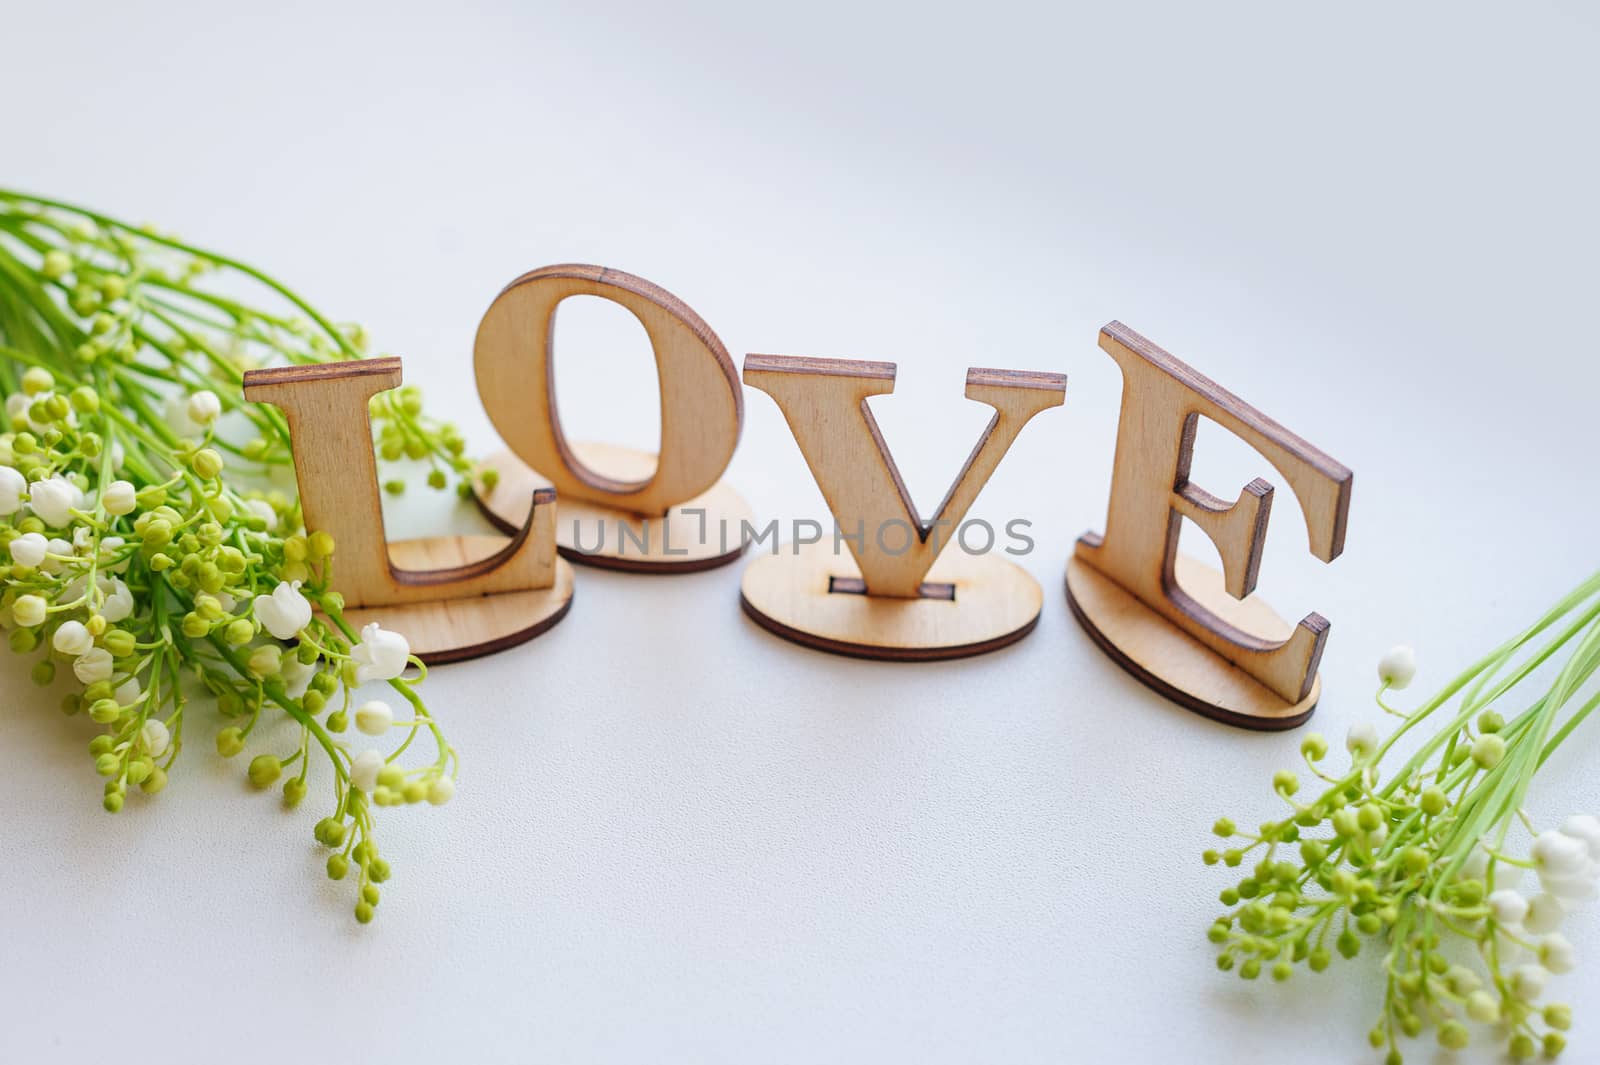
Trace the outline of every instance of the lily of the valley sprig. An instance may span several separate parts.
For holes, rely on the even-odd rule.
[[[325,532],[304,533],[295,499],[260,487],[289,458],[287,427],[279,411],[242,401],[243,371],[274,362],[308,363],[360,357],[363,336],[355,327],[337,327],[291,291],[254,268],[101,214],[0,190],[0,388],[7,416],[0,437],[0,616],[12,651],[33,657],[32,677],[41,685],[71,681],[60,708],[95,725],[88,748],[106,811],[119,812],[135,791],[152,796],[162,792],[179,757],[195,698],[231,722],[216,737],[220,755],[240,756],[274,718],[294,721],[299,742],[254,754],[245,775],[256,789],[279,785],[287,807],[307,800],[310,762],[321,757],[332,767],[315,838],[329,848],[328,875],[355,881],[357,919],[370,921],[390,870],[374,839],[373,806],[446,801],[454,794],[456,755],[404,672],[415,665],[404,636],[369,624],[359,635],[344,620],[342,599],[330,586],[335,545]],[[428,463],[435,488],[471,473],[458,432],[423,416],[418,392],[406,389],[378,396],[372,407],[381,455]],[[411,711],[402,722],[381,699],[353,706],[357,686],[385,681]],[[409,769],[400,760],[419,733],[432,739],[432,757]],[[387,750],[346,736],[352,715],[362,737],[400,740]]]
[[[1568,1006],[1546,1000],[1551,980],[1576,965],[1573,947],[1558,929],[1571,912],[1595,897],[1600,879],[1600,818],[1580,813],[1553,823],[1524,808],[1531,783],[1552,752],[1600,705],[1600,692],[1588,692],[1600,666],[1600,574],[1595,574],[1539,619],[1408,714],[1390,706],[1387,695],[1411,683],[1416,661],[1408,648],[1397,648],[1380,662],[1379,706],[1402,720],[1387,740],[1369,723],[1351,728],[1346,743],[1351,762],[1341,773],[1324,769],[1329,744],[1316,734],[1301,743],[1306,770],[1322,784],[1312,798],[1302,793],[1299,775],[1286,769],[1275,776],[1272,787],[1292,812],[1249,833],[1224,817],[1213,828],[1229,849],[1206,851],[1205,862],[1251,870],[1220,895],[1229,910],[1210,927],[1219,967],[1253,980],[1265,971],[1275,980],[1289,979],[1300,962],[1316,973],[1327,969],[1334,953],[1353,960],[1365,949],[1378,953],[1372,970],[1384,986],[1384,1008],[1368,1037],[1392,1065],[1402,1062],[1401,1040],[1431,1029],[1442,1048],[1468,1046],[1476,1024],[1518,1060],[1562,1054],[1573,1017]],[[1441,710],[1449,719],[1398,766],[1383,763],[1398,741]]]

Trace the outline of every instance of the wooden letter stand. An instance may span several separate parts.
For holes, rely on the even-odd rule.
[[[752,561],[742,579],[742,606],[753,620],[780,636],[818,649],[862,657],[904,660],[945,659],[981,653],[1016,642],[1033,629],[1043,598],[1037,582],[1021,568],[996,556],[947,549],[970,506],[1024,425],[1037,413],[1063,403],[1066,378],[1061,374],[969,369],[965,396],[994,407],[994,415],[930,524],[921,523],[866,402],[869,396],[892,393],[896,366],[886,363],[751,354],[744,363],[744,382],[772,396],[782,411],[838,525],[834,535],[813,543],[789,545]],[[841,540],[849,546],[849,557],[839,550]]]
[[[693,572],[733,562],[743,551],[743,524],[751,515],[743,499],[719,480],[736,447],[742,423],[742,392],[732,360],[709,326],[675,296],[638,277],[597,266],[563,265],[541,268],[517,278],[500,293],[480,323],[475,346],[475,366],[480,398],[510,451],[491,457],[485,464],[499,475],[494,488],[479,487],[479,503],[493,524],[509,533],[526,521],[532,489],[552,484],[560,494],[561,511],[556,533],[560,553],[570,560],[609,568],[652,573]],[[639,320],[650,339],[658,367],[661,395],[661,448],[658,456],[602,444],[570,443],[563,434],[554,395],[552,342],[556,310],[563,299],[582,294],[601,297],[623,306]]]
[[[1329,562],[1343,550],[1352,482],[1352,472],[1122,324],[1113,321],[1100,332],[1100,345],[1120,364],[1124,387],[1106,534],[1084,534],[1066,570],[1067,595],[1074,614],[1097,644],[1139,680],[1171,699],[1206,716],[1237,726],[1265,730],[1293,728],[1308,719],[1321,692],[1317,669],[1330,625],[1315,612],[1292,628],[1263,603],[1247,598],[1256,585],[1274,488],[1259,478],[1246,485],[1235,503],[1211,495],[1188,480],[1198,418],[1203,415],[1252,445],[1289,483],[1304,511],[1312,554]],[[1191,519],[1216,545],[1224,567],[1222,575],[1177,553],[1181,518]]]
[[[509,542],[493,536],[446,536],[390,543],[386,542],[368,408],[369,397],[401,385],[401,360],[389,358],[254,370],[244,376],[244,397],[279,406],[289,423],[293,459],[306,529],[328,532],[335,540],[334,585],[345,598],[347,620],[357,628],[373,621],[407,636],[414,654],[428,664],[460,660],[498,651],[534,637],[559,621],[570,607],[573,590],[572,567],[555,555],[555,493],[548,488],[532,492],[531,515]]]

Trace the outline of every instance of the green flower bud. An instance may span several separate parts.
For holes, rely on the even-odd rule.
[[[1254,980],[1259,976],[1261,965],[1260,960],[1256,958],[1248,958],[1240,968],[1240,977],[1247,980]]]
[[[243,750],[244,744],[242,729],[235,727],[230,727],[222,730],[217,734],[216,743],[218,752],[221,756],[229,758],[237,755]]]
[[[39,686],[47,686],[53,682],[56,674],[56,666],[53,660],[46,658],[34,664],[30,672],[32,681]]]
[[[197,612],[190,612],[182,618],[181,629],[184,635],[192,639],[204,638],[210,631],[210,623]]]
[[[45,278],[52,281],[61,279],[72,270],[72,261],[66,252],[56,249],[47,253],[42,260],[40,271]]]
[[[1428,853],[1420,847],[1410,846],[1401,853],[1401,863],[1407,873],[1413,875],[1419,874],[1426,870],[1430,864]]]
[[[386,763],[377,775],[377,782],[381,787],[396,788],[402,785],[404,781],[404,771],[398,766]]]
[[[1504,739],[1498,735],[1490,733],[1479,736],[1472,746],[1471,757],[1478,766],[1484,769],[1491,769],[1498,765],[1505,755],[1506,745]]]
[[[1234,834],[1236,828],[1233,822],[1229,819],[1224,817],[1217,820],[1214,824],[1212,829],[1213,833],[1219,837],[1226,838]]]
[[[1218,956],[1216,962],[1218,969],[1225,972],[1231,970],[1234,965],[1234,958],[1231,954],[1223,953]]]
[[[159,767],[154,767],[147,778],[140,785],[141,789],[145,794],[154,795],[160,793],[165,787],[167,783],[167,773]]]
[[[278,779],[282,771],[282,763],[277,757],[269,754],[263,754],[254,758],[248,766],[247,775],[252,785],[258,789],[264,789],[268,787]]]
[[[363,924],[370,923],[374,915],[374,908],[364,900],[358,902],[355,908],[355,916],[358,921]]]
[[[1300,844],[1300,854],[1306,865],[1314,867],[1321,864],[1327,857],[1327,847],[1319,840],[1306,840]]]
[[[1364,831],[1374,831],[1382,825],[1384,820],[1384,815],[1381,807],[1373,803],[1367,803],[1360,808],[1357,815],[1357,824]]]
[[[341,709],[328,715],[324,726],[332,733],[343,733],[348,728],[348,716],[345,710]]]
[[[154,769],[153,763],[147,758],[139,758],[130,762],[128,767],[127,778],[130,783],[140,785],[146,780]]]
[[[285,539],[283,546],[283,552],[285,560],[291,562],[298,562],[305,561],[308,555],[308,546],[305,536],[295,534]]]
[[[387,861],[379,857],[374,857],[371,861],[368,868],[368,876],[372,882],[380,884],[388,880],[391,874],[391,868]]]
[[[1335,812],[1331,819],[1333,829],[1339,838],[1352,838],[1361,832],[1356,813],[1345,807]]]
[[[238,618],[229,624],[224,631],[224,639],[230,646],[239,647],[249,642],[255,636],[255,627],[252,620],[245,618]]]
[[[398,496],[404,493],[406,486],[404,480],[392,479],[384,482],[383,487],[386,492],[392,495]]]
[[[1312,950],[1308,957],[1308,965],[1315,972],[1323,972],[1331,962],[1331,954],[1324,948],[1319,947]]]
[[[112,750],[115,744],[113,737],[105,734],[101,734],[94,737],[88,745],[89,753],[93,756],[97,757]]]
[[[277,675],[281,670],[282,651],[276,644],[265,644],[253,650],[247,661],[247,667],[254,675],[265,678]]]
[[[1548,1058],[1557,1058],[1566,1047],[1566,1038],[1558,1032],[1548,1032],[1543,1039],[1543,1053]]]
[[[107,793],[103,799],[103,808],[109,813],[117,813],[122,809],[125,801],[124,794],[120,791]]]
[[[120,658],[129,656],[134,652],[136,644],[136,638],[133,633],[120,629],[111,629],[106,632],[102,638],[101,643],[114,657]]]
[[[1436,816],[1443,812],[1448,804],[1448,799],[1444,791],[1438,787],[1430,785],[1422,793],[1419,804],[1423,812],[1429,816]]]
[[[115,699],[107,698],[97,700],[90,705],[89,715],[97,724],[109,724],[116,721],[122,711]]]
[[[1298,778],[1293,772],[1286,770],[1279,770],[1273,777],[1273,789],[1281,795],[1288,796],[1295,794],[1298,789]]]
[[[24,628],[15,628],[8,635],[8,644],[13,652],[25,654],[34,650],[38,645],[38,636],[32,629]]]
[[[336,546],[333,537],[327,532],[319,530],[310,535],[307,544],[309,557],[313,560],[322,560],[332,556]]]
[[[1340,954],[1347,959],[1353,959],[1358,955],[1360,948],[1360,941],[1354,932],[1347,928],[1341,933],[1336,942],[1336,946]]]
[[[314,716],[320,714],[326,705],[326,698],[319,692],[314,689],[308,689],[302,697],[301,702],[303,709]]]
[[[1357,929],[1362,933],[1368,935],[1375,935],[1381,930],[1382,926],[1381,920],[1376,913],[1370,912],[1358,917],[1356,923]]]
[[[1533,1058],[1536,1052],[1536,1045],[1531,1036],[1523,1033],[1513,1037],[1508,1046],[1508,1053],[1514,1060],[1523,1061]]]
[[[349,867],[348,859],[341,854],[336,853],[329,856],[326,866],[328,878],[337,881],[342,880],[347,875]]]
[[[297,807],[307,794],[308,788],[306,783],[303,779],[296,777],[286,781],[283,788],[283,801],[285,806],[290,809]]]
[[[219,475],[224,465],[223,459],[219,452],[211,448],[204,448],[196,452],[190,463],[191,468],[200,477],[205,480],[209,480]]]
[[[1572,1021],[1572,1015],[1570,1006],[1563,1004],[1552,1004],[1545,1007],[1542,1014],[1544,1022],[1551,1028],[1563,1031],[1570,1029]]]
[[[368,904],[375,907],[379,904],[381,894],[379,888],[374,884],[369,883],[362,888],[361,893],[362,899]]]
[[[70,403],[79,413],[93,414],[99,411],[100,399],[97,392],[88,386],[79,386],[70,393]]]
[[[109,777],[119,772],[121,768],[121,758],[113,752],[108,752],[99,755],[95,760],[95,770],[98,775]]]

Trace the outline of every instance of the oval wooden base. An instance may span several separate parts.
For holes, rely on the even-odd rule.
[[[488,655],[530,640],[554,626],[567,614],[573,598],[573,569],[561,558],[555,559],[555,583],[549,588],[398,605],[348,609],[344,617],[356,630],[372,621],[406,636],[413,653],[429,666]],[[484,558],[505,547],[505,540],[491,536],[448,536],[390,542],[390,558],[396,566],[408,569],[431,569],[461,566]]]
[[[797,555],[792,544],[752,560],[742,577],[741,600],[744,611],[758,624],[781,637],[823,651],[864,658],[911,661],[947,659],[986,653],[1020,640],[1035,628],[1043,604],[1039,583],[1017,565],[991,555],[972,556],[956,548],[946,550],[929,571],[924,584],[954,586],[954,597],[892,598],[830,590],[835,578],[859,582],[859,570],[846,549],[835,553],[831,542],[801,546]]]
[[[745,549],[744,525],[753,514],[742,498],[722,481],[698,497],[673,507],[666,516],[650,518],[583,500],[558,498],[556,522],[558,552],[574,563],[633,572],[670,574],[695,572],[722,566],[737,560]],[[496,471],[499,477],[494,490],[477,489],[477,502],[489,521],[508,535],[521,528],[527,517],[533,489],[550,484],[508,451],[493,455],[483,465]],[[609,445],[573,444],[574,455],[587,466],[624,481],[649,479],[655,467],[655,455]]]
[[[1310,717],[1321,694],[1320,676],[1314,679],[1308,696],[1291,704],[1183,632],[1091,566],[1073,556],[1066,569],[1066,593],[1072,611],[1088,634],[1112,659],[1147,686],[1183,706],[1222,723],[1255,730],[1287,730],[1301,725]],[[1292,629],[1269,606],[1253,598],[1238,601],[1226,593],[1220,573],[1180,554],[1176,561],[1176,575],[1184,590],[1204,607],[1241,629],[1273,641],[1286,638]]]

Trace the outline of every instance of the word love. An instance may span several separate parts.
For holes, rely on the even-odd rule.
[[[307,529],[326,529],[342,547],[335,578],[350,608],[406,633],[426,662],[448,661],[498,650],[537,635],[564,617],[573,593],[572,562],[660,574],[701,570],[738,560],[752,537],[724,532],[754,528],[745,502],[721,480],[744,426],[741,376],[717,335],[685,303],[644,279],[601,267],[565,265],[538,269],[515,280],[492,302],[478,329],[473,358],[480,398],[509,450],[486,461],[477,496],[486,516],[512,537],[446,537],[390,543],[385,537],[366,402],[401,382],[396,358],[252,371],[246,376],[245,395],[280,407],[288,418]],[[1316,613],[1290,627],[1254,596],[1275,488],[1258,477],[1228,500],[1189,481],[1198,420],[1204,416],[1251,445],[1289,485],[1304,515],[1312,554],[1329,562],[1343,550],[1352,480],[1349,470],[1127,327],[1115,322],[1101,330],[1100,345],[1119,365],[1125,382],[1105,532],[1081,536],[1066,572],[1068,604],[1087,632],[1113,659],[1155,690],[1211,717],[1255,728],[1290,728],[1309,717],[1320,692],[1317,669],[1330,626]],[[741,580],[742,607],[755,622],[786,639],[841,654],[904,660],[949,658],[1002,648],[1032,632],[1042,611],[1042,591],[1030,574],[995,553],[947,550],[982,489],[1033,418],[1063,403],[1067,377],[1050,371],[969,369],[964,394],[994,412],[932,518],[919,515],[867,402],[894,389],[893,363],[755,354],[744,359],[742,382],[778,404],[834,518],[835,536],[796,537],[785,550],[754,557]],[[650,338],[661,387],[661,445],[655,455],[565,437],[552,386],[554,319],[561,302],[577,294],[605,298],[631,311]],[[1187,517],[1215,544],[1224,569],[1218,574],[1178,554],[1179,530]]]

